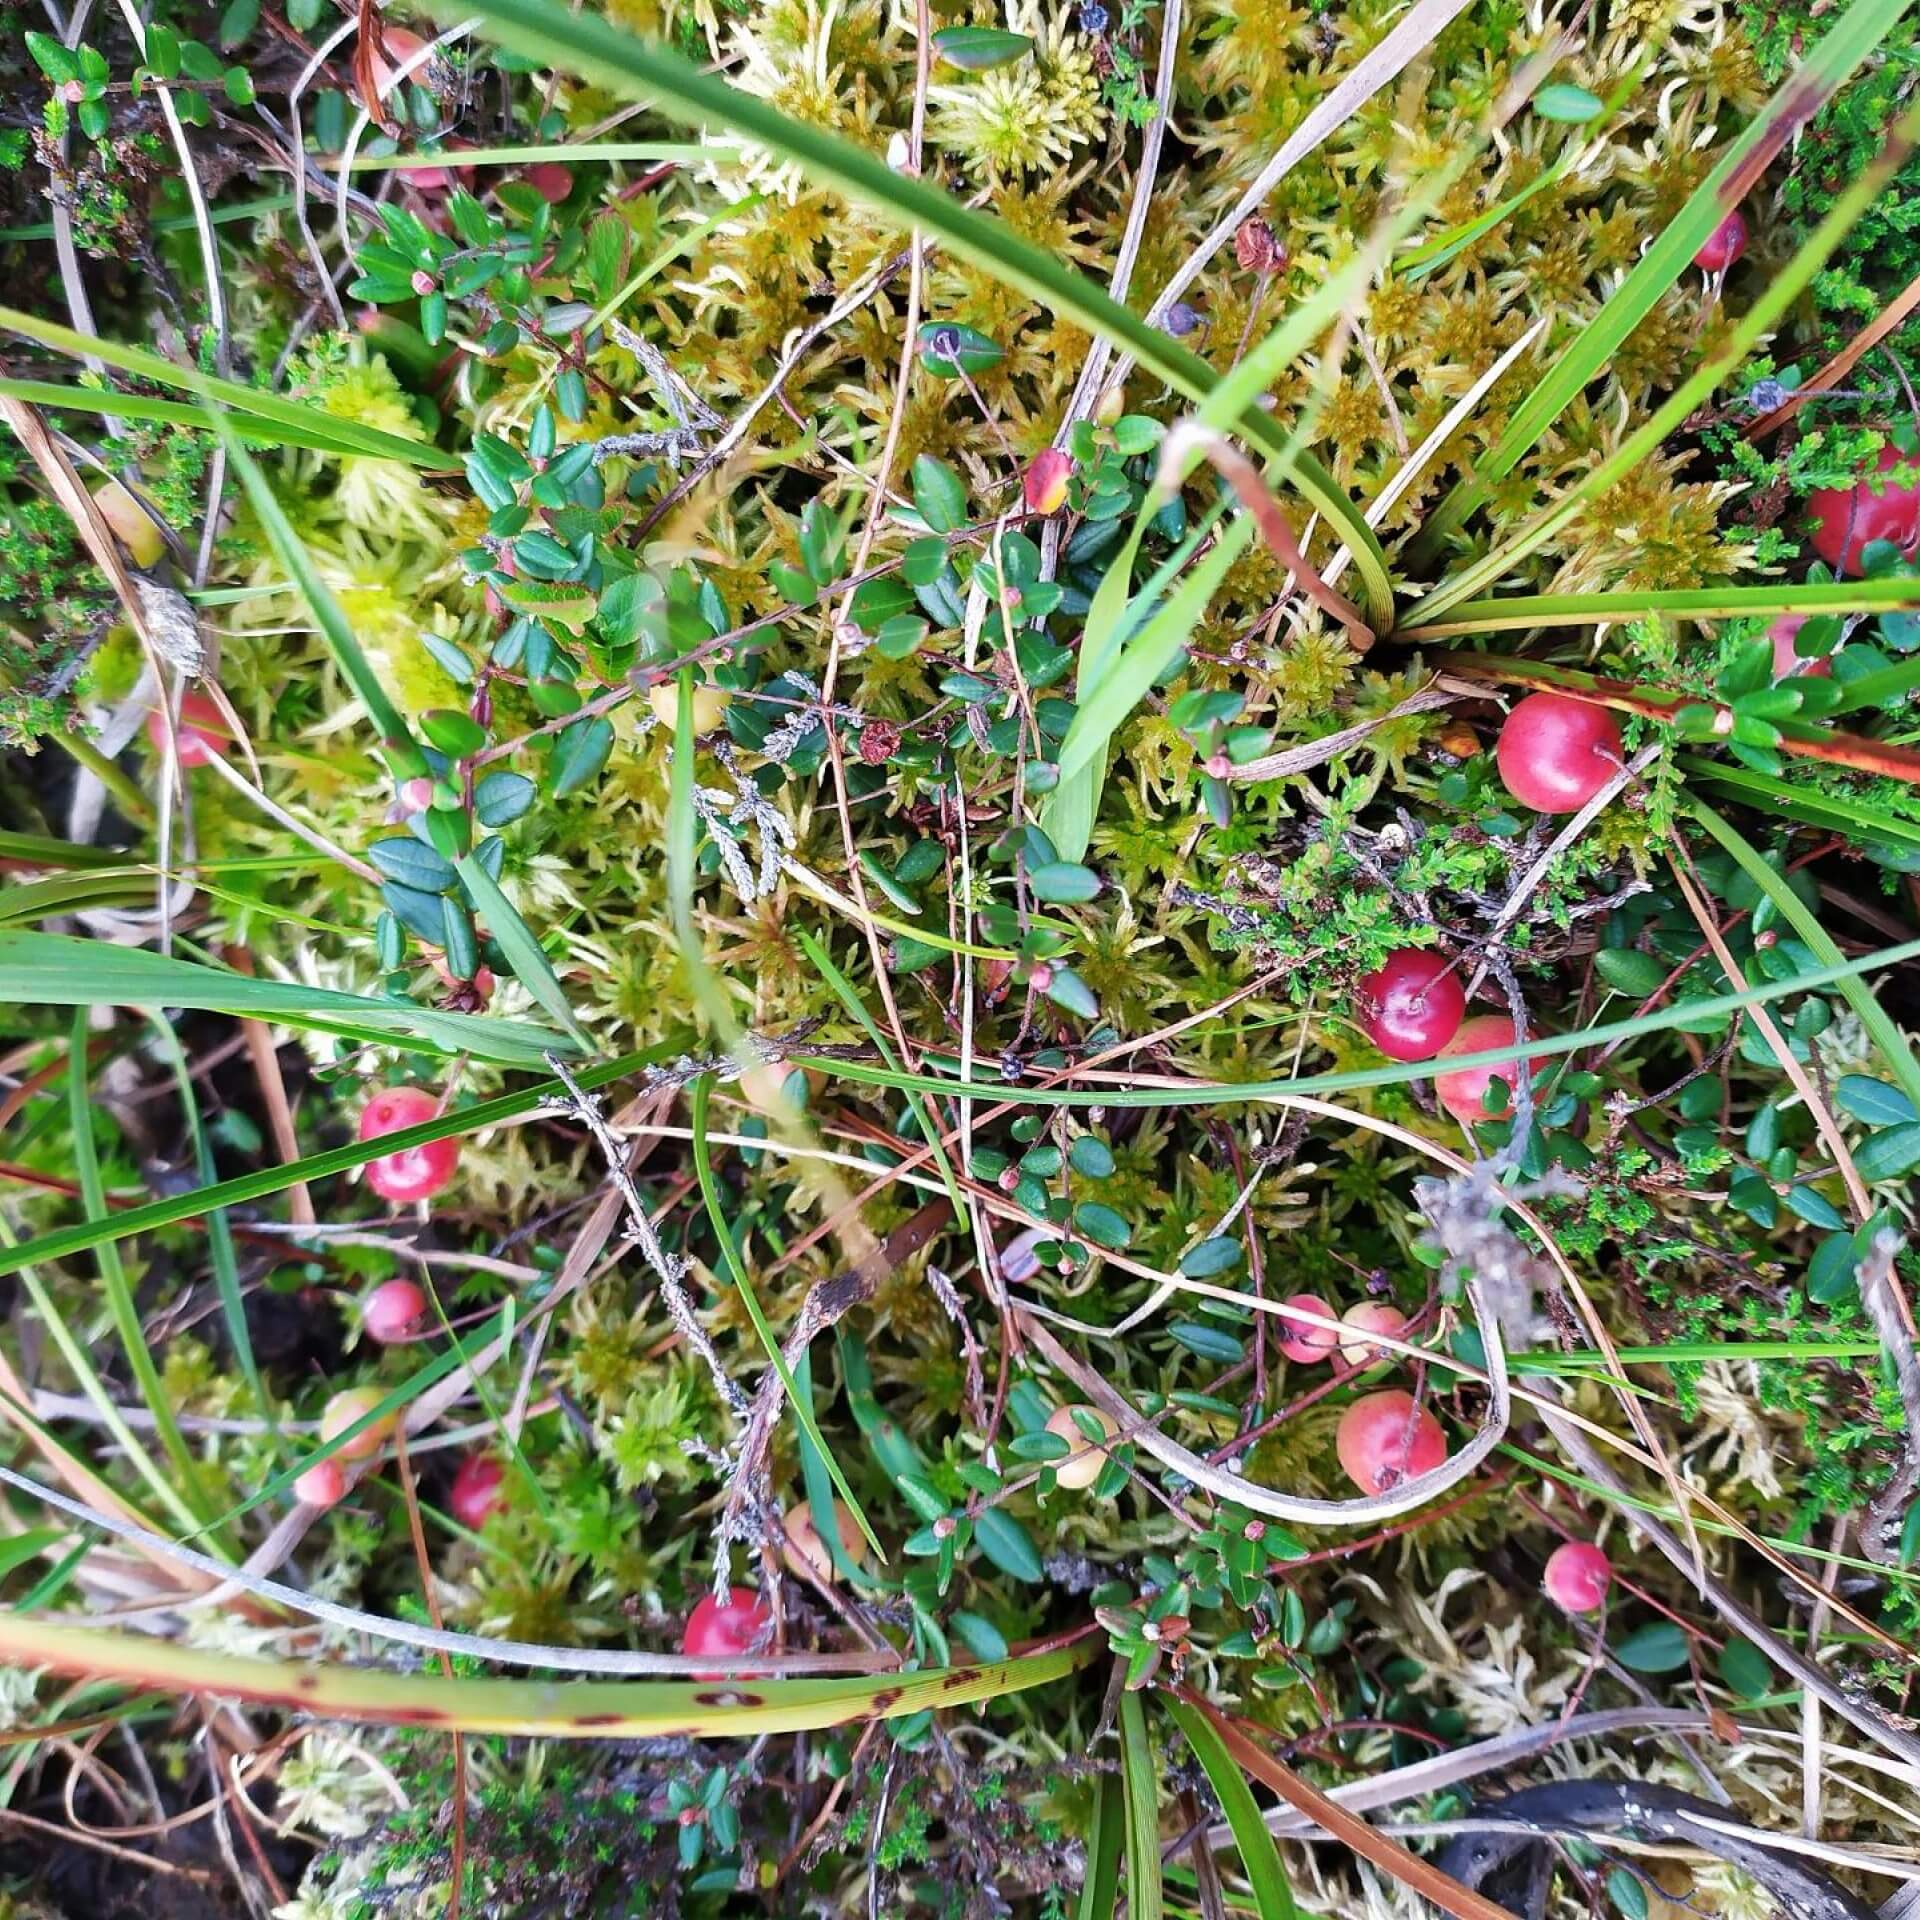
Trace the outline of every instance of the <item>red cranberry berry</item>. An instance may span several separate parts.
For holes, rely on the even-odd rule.
[[[1512,1111],[1510,1098],[1496,1114],[1486,1109],[1483,1099],[1493,1079],[1499,1079],[1511,1090],[1523,1072],[1530,1078],[1541,1063],[1533,1060],[1468,1067],[1437,1073],[1434,1090],[1442,1108],[1466,1125],[1505,1117]],[[1486,1014],[1465,1021],[1441,1057],[1487,1051],[1516,1043],[1513,1019],[1507,1014]],[[1523,1043],[1527,1035],[1517,1036]]]
[[[1336,1449],[1342,1468],[1365,1494],[1377,1495],[1436,1469],[1448,1458],[1445,1436],[1436,1418],[1404,1391],[1390,1389],[1364,1396],[1347,1409],[1336,1430]]]
[[[1280,1316],[1279,1348],[1286,1357],[1300,1364],[1316,1364],[1326,1361],[1339,1343],[1338,1332]],[[1317,1296],[1298,1294],[1283,1300],[1282,1305],[1307,1313],[1312,1313],[1327,1321],[1337,1321],[1339,1316],[1335,1308]]]
[[[1708,273],[1724,273],[1745,253],[1748,241],[1748,229],[1742,213],[1736,209],[1728,214],[1708,237],[1694,257],[1694,263]]]
[[[379,1285],[367,1297],[362,1308],[362,1324],[369,1338],[381,1344],[395,1343],[410,1338],[428,1317],[429,1303],[422,1288],[410,1280],[396,1279]]]
[[[682,1651],[687,1654],[732,1660],[751,1651],[771,1620],[768,1609],[753,1589],[734,1585],[723,1600],[708,1590],[690,1613],[682,1637]]]
[[[448,1509],[458,1522],[472,1531],[480,1531],[492,1513],[504,1504],[504,1468],[492,1454],[474,1453],[464,1458],[457,1470],[449,1492]]]
[[[1513,797],[1525,806],[1544,813],[1570,813],[1585,805],[1618,771],[1622,756],[1622,737],[1617,723],[1607,708],[1555,692],[1540,692],[1523,698],[1507,716],[1497,743],[1497,761],[1502,780]]]
[[[335,1456],[317,1463],[298,1476],[292,1486],[297,1499],[304,1504],[321,1509],[329,1508],[343,1497],[347,1489],[346,1473]]]
[[[385,1154],[368,1163],[367,1182],[384,1199],[400,1204],[426,1198],[444,1188],[453,1177],[458,1155],[458,1142],[450,1138]],[[439,1110],[439,1102],[426,1090],[406,1085],[377,1093],[360,1112],[358,1138],[368,1141],[433,1120]]]
[[[1873,471],[1878,475],[1902,468],[1904,476],[1876,491],[1867,477],[1850,487],[1817,490],[1808,496],[1806,505],[1812,517],[1812,543],[1817,554],[1840,574],[1860,574],[1863,548],[1875,540],[1890,541],[1910,555],[1920,542],[1920,456],[1906,454],[1889,444],[1881,448]]]
[[[1356,991],[1356,1005],[1362,1027],[1375,1046],[1390,1059],[1406,1062],[1430,1059],[1445,1047],[1459,1028],[1466,1007],[1463,986],[1444,955],[1432,950],[1407,948],[1391,952],[1381,967],[1361,978]]]
[[[1612,1579],[1609,1559],[1602,1549],[1590,1542],[1568,1541],[1557,1548],[1547,1560],[1543,1583],[1546,1594],[1554,1603],[1569,1613],[1595,1612],[1602,1606]]]

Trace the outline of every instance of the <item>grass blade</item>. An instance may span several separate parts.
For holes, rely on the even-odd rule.
[[[177,1194],[94,1221],[55,1230],[23,1245],[0,1248],[0,1275],[20,1270],[26,1263],[58,1260],[92,1247],[270,1196],[298,1183],[309,1183],[361,1167],[374,1158],[521,1118],[565,1091],[558,1078],[543,1078],[519,1090],[368,1141],[356,1141],[279,1166],[265,1168],[183,1194]],[[687,1036],[677,1035],[648,1048],[574,1071],[574,1081],[582,1090],[594,1090],[640,1072],[684,1050]]]
[[[885,1553],[840,1465],[817,1425],[809,1391],[803,1388],[784,1358],[780,1344],[739,1257],[722,1206],[707,1139],[707,1119],[713,1082],[712,1075],[702,1075],[693,1086],[691,1108],[691,1134],[696,1173],[709,1219],[718,1239],[725,1264],[808,1443],[816,1450],[832,1481],[878,1561],[885,1561]],[[819,1532],[821,1541],[838,1548],[838,1529],[830,1523]]]
[[[1725,764],[1690,755],[1679,755],[1675,763],[1695,782],[1710,785],[1763,810],[1853,837],[1891,845],[1920,848],[1920,824],[1871,806],[1851,795],[1829,795],[1809,787],[1798,787],[1747,768]]]
[[[1178,1698],[1168,1698],[1168,1710],[1202,1766],[1232,1830],[1260,1920],[1295,1920],[1298,1912],[1277,1849],[1243,1773],[1206,1717]]]
[[[1395,637],[1409,645],[1456,636],[1560,626],[1582,626],[1662,615],[1706,621],[1792,612],[1846,614],[1920,606],[1920,578],[1887,578],[1810,583],[1781,580],[1756,587],[1720,587],[1667,591],[1619,590],[1581,594],[1500,597],[1464,603],[1444,618],[1402,628]]]
[[[1839,947],[1783,878],[1738,831],[1704,803],[1694,799],[1687,810],[1770,900],[1806,946],[1828,967],[1842,958]],[[1920,1106],[1920,1064],[1900,1028],[1870,987],[1858,976],[1837,977],[1834,984],[1876,1044],[1893,1075],[1910,1099]]]
[[[216,1206],[206,1213],[209,1250],[230,1346],[268,1430],[279,1439],[274,1405],[261,1378],[252,1346],[232,1233],[225,1212]],[[218,1172],[205,1129],[186,1052],[170,1022],[156,1010],[150,1016],[159,1044],[174,1074],[195,1155],[202,1191],[217,1185]]]
[[[515,907],[479,861],[469,854],[456,861],[456,869],[506,957],[516,977],[583,1050],[591,1049],[591,1040],[576,1019],[545,952]]]
[[[886,1720],[1021,1692],[1063,1678],[1091,1657],[1092,1641],[961,1668],[842,1677],[768,1679],[717,1687],[711,1681],[567,1683],[393,1673],[376,1669],[246,1657],[197,1649],[141,1635],[82,1628],[6,1613],[0,1616],[0,1662],[24,1668],[38,1667],[175,1695],[208,1694],[285,1707],[333,1720],[529,1737],[622,1740],[665,1737],[732,1738]]]
[[[418,1005],[243,975],[150,951],[63,935],[0,930],[0,1001],[49,1006],[183,1007],[228,1013],[367,1040],[400,1041],[450,1056],[464,1051],[503,1066],[538,1067],[549,1050],[579,1051],[568,1037],[532,1023],[450,1013]]]
[[[1423,547],[1460,524],[1537,443],[1561,412],[1609,367],[1622,344],[1679,277],[1731,207],[1737,205],[1777,152],[1867,57],[1906,11],[1911,0],[1857,0],[1834,19],[1811,53],[1791,71],[1777,93],[1739,135],[1591,321],[1580,327],[1511,417],[1496,444],[1476,462],[1472,479],[1460,481],[1439,505],[1423,536]]]
[[[1096,1779],[1093,1812],[1086,1844],[1087,1866],[1076,1920],[1111,1920],[1118,1909],[1119,1874],[1125,1830],[1124,1791],[1117,1776],[1105,1773]]]
[[[1204,401],[1220,379],[1207,364],[1118,302],[1083,274],[925,181],[893,170],[882,157],[786,115],[661,47],[625,33],[590,14],[572,12],[550,0],[482,0],[461,12],[478,16],[505,45],[546,62],[598,78],[628,98],[644,99],[665,116],[692,127],[722,126],[800,166],[812,179],[888,216],[903,232],[917,229],[941,241],[947,250],[1126,351],[1144,368],[1196,402]],[[1392,594],[1384,554],[1358,509],[1319,462],[1302,455],[1291,480],[1355,554],[1374,625],[1383,632],[1393,624]],[[1280,428],[1258,408],[1247,409],[1238,429],[1271,454],[1283,450]]]
[[[144,349],[88,335],[11,308],[0,306],[0,330],[11,331],[76,359],[92,358],[165,387],[195,393],[252,419],[243,431],[263,437],[265,421],[309,436],[323,431],[331,437],[332,449],[342,454],[390,459],[434,471],[454,471],[457,463],[432,445],[343,420],[333,421],[313,406],[186,369]],[[204,412],[195,424],[206,426]]]
[[[186,1500],[204,1524],[215,1511],[199,1474],[198,1463],[178,1426],[142,1326],[132,1289],[116,1243],[108,1240],[95,1249],[103,1293],[131,1373],[154,1422],[155,1432],[177,1475]],[[89,1034],[87,1011],[77,1008],[71,1031],[68,1064],[68,1108],[75,1173],[88,1219],[99,1220],[107,1215],[106,1201],[92,1130],[92,1106],[88,1076]],[[221,1551],[229,1552],[232,1544],[222,1540]]]
[[[1655,452],[1694,410],[1742,366],[1759,341],[1775,327],[1911,153],[1920,134],[1920,102],[1903,113],[1880,153],[1846,188],[1787,265],[1771,277],[1750,308],[1725,333],[1717,350],[1603,461],[1581,478],[1555,505],[1526,524],[1514,538],[1446,580],[1413,609],[1413,624],[1427,623],[1505,576],[1517,561],[1534,552]],[[1857,16],[1871,12],[1902,11],[1907,0],[1863,0],[1840,19],[1822,45],[1849,32]]]
[[[1431,1062],[1399,1063],[1290,1078],[1144,1087],[1041,1085],[988,1081],[967,1081],[899,1070],[795,1050],[790,1062],[863,1084],[925,1091],[1004,1103],[1078,1107],[1100,1106],[1155,1108],[1226,1106],[1246,1102],[1308,1098],[1404,1083],[1431,1075]],[[1804,973],[1561,1034],[1541,1034],[1524,1043],[1449,1056],[1449,1064],[1505,1066],[1522,1056],[1545,1059],[1613,1041],[1698,1024],[1750,1007],[1920,958],[1920,939]]]
[[[1119,1718],[1124,1806],[1127,1900],[1129,1920],[1163,1920],[1164,1888],[1158,1839],[1158,1788],[1156,1768],[1140,1693],[1130,1690],[1122,1693]]]

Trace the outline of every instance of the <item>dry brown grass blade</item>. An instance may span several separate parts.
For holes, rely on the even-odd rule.
[[[1320,1792],[1244,1735],[1237,1724],[1204,1698],[1185,1687],[1176,1686],[1170,1691],[1207,1716],[1241,1770],[1271,1789],[1316,1826],[1416,1894],[1456,1920],[1514,1920],[1510,1911],[1449,1877]]]
[[[241,1024],[249,1057],[266,1111],[276,1151],[284,1164],[292,1164],[302,1157],[296,1127],[271,1029],[265,1022],[244,1019]],[[309,1190],[304,1182],[297,1182],[288,1189],[289,1210],[295,1224],[312,1227],[318,1223]],[[226,949],[227,960],[239,971],[250,975],[255,972],[250,951],[243,946],[229,945]]]

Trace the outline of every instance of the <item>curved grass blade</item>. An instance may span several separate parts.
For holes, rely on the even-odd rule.
[[[1783,878],[1738,831],[1700,800],[1691,801],[1686,811],[1710,834],[1766,896],[1809,949],[1828,966],[1841,958],[1839,947]],[[1911,1100],[1920,1106],[1920,1064],[1900,1027],[1861,978],[1849,975],[1833,982],[1877,1046],[1896,1080]]]
[[[1787,76],[1780,89],[1730,146],[1590,322],[1580,327],[1511,417],[1496,443],[1440,503],[1422,536],[1423,548],[1458,526],[1538,442],[1558,415],[1607,368],[1622,344],[1671,287],[1730,209],[1735,208],[1787,141],[1830,98],[1906,12],[1911,0],[1859,0],[1838,14],[1811,53]]]
[[[918,229],[939,239],[949,251],[1131,354],[1142,366],[1197,403],[1206,400],[1219,378],[1207,364],[1118,302],[1086,276],[928,183],[892,170],[883,158],[784,114],[662,48],[622,32],[588,13],[572,13],[552,0],[479,0],[459,12],[480,18],[505,45],[544,61],[594,77],[687,126],[720,125],[800,166],[809,176],[890,217],[904,230]],[[1392,591],[1383,551],[1356,506],[1319,462],[1304,454],[1297,459],[1291,483],[1321,512],[1338,538],[1353,548],[1373,623],[1382,632],[1393,625]],[[1237,429],[1271,454],[1284,444],[1277,424],[1255,406],[1242,415]]]
[[[1234,1761],[1209,1720],[1179,1698],[1168,1698],[1168,1710],[1202,1766],[1234,1836],[1260,1920],[1296,1920],[1297,1909],[1273,1839],[1239,1765]]]
[[[449,1013],[403,1001],[381,999],[238,974],[151,951],[63,935],[0,930],[0,1001],[49,1006],[187,1007],[261,1019],[368,1040],[400,1041],[449,1056],[463,1051],[504,1066],[538,1067],[548,1051],[578,1052],[572,1039],[532,1023]]]
[[[548,1682],[411,1674],[210,1652],[146,1637],[0,1613],[0,1662],[25,1668],[39,1667],[176,1696],[210,1694],[342,1721],[545,1738],[608,1739],[739,1737],[881,1721],[1021,1692],[1066,1676],[1092,1656],[1093,1641],[966,1667],[865,1676],[710,1682]]]
[[[1147,1732],[1143,1702],[1138,1691],[1128,1690],[1121,1695],[1119,1721],[1124,1803],[1127,1903],[1130,1920],[1163,1920],[1164,1886],[1158,1839],[1158,1784],[1153,1751]]]
[[[558,1078],[543,1078],[522,1089],[365,1142],[359,1141],[119,1212],[109,1218],[54,1230],[22,1245],[0,1247],[0,1275],[17,1271],[29,1263],[58,1260],[102,1243],[152,1231],[278,1193],[297,1183],[309,1183],[358,1168],[374,1158],[521,1118],[565,1091]],[[687,1038],[682,1035],[616,1059],[573,1070],[576,1085],[589,1092],[639,1072],[684,1050]]]
[[[1920,848],[1920,824],[1871,806],[1851,795],[1827,795],[1813,788],[1796,786],[1743,767],[1725,764],[1690,755],[1677,756],[1676,765],[1695,782],[1717,788],[1762,810],[1867,841],[1875,841],[1891,846]]]
[[[204,394],[206,398],[252,419],[244,431],[265,438],[265,421],[309,435],[325,431],[337,453],[390,459],[434,471],[454,471],[457,463],[434,446],[344,420],[334,421],[314,407],[230,381],[184,369],[154,353],[110,340],[84,335],[56,323],[0,305],[0,330],[14,332],[74,358],[92,358],[168,388]],[[207,425],[204,413],[195,424]]]

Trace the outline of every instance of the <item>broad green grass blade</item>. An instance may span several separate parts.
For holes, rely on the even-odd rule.
[[[0,927],[27,925],[45,919],[97,907],[132,907],[151,903],[155,893],[154,877],[121,873],[82,872],[56,876],[0,889]]]
[[[0,1247],[0,1275],[20,1270],[27,1263],[56,1261],[105,1242],[155,1230],[273,1195],[301,1182],[311,1183],[361,1167],[374,1158],[522,1118],[565,1091],[557,1078],[543,1078],[519,1090],[368,1141],[355,1141],[281,1166],[264,1168],[209,1186],[118,1212],[106,1219],[53,1230],[24,1245]],[[690,1037],[682,1033],[643,1050],[574,1070],[575,1083],[592,1091],[633,1075],[685,1050]]]
[[[1250,1885],[1258,1920],[1296,1920],[1298,1911],[1274,1841],[1243,1774],[1209,1721],[1183,1702],[1169,1696],[1166,1707],[1205,1771],[1232,1831]]]
[[[1662,591],[1618,590],[1581,594],[1502,597],[1466,602],[1443,618],[1401,628],[1395,637],[1408,646],[1462,635],[1628,621],[1657,615],[1705,621],[1786,613],[1835,614],[1884,611],[1920,605],[1920,578],[1887,578],[1808,583],[1783,580],[1758,586]]]
[[[1431,1075],[1431,1062],[1397,1063],[1317,1075],[1226,1083],[1135,1088],[1055,1086],[1047,1087],[995,1081],[963,1081],[796,1051],[792,1061],[853,1082],[902,1090],[909,1088],[987,1101],[1067,1107],[1166,1108],[1222,1106],[1292,1097],[1321,1098],[1332,1094],[1402,1084]],[[1781,980],[1768,981],[1563,1034],[1537,1036],[1524,1044],[1448,1056],[1461,1065],[1505,1066],[1524,1055],[1538,1060],[1578,1052],[1591,1046],[1702,1023],[1813,988],[1858,981],[1864,975],[1920,956],[1920,939],[1849,961],[1842,960]]]
[[[479,860],[468,854],[456,861],[456,869],[520,982],[584,1051],[590,1050],[592,1042],[573,1014],[566,995],[542,947],[516,909]]]
[[[711,1224],[719,1242],[725,1264],[802,1431],[821,1458],[832,1481],[878,1561],[887,1557],[844,1473],[816,1423],[810,1392],[803,1389],[784,1357],[780,1344],[739,1257],[722,1204],[709,1153],[707,1120],[713,1081],[711,1075],[702,1075],[693,1086],[690,1122],[696,1173]],[[830,1524],[819,1533],[823,1543],[838,1547],[837,1529]]]
[[[1898,171],[1920,137],[1920,102],[1903,114],[1882,150],[1837,199],[1792,260],[1769,280],[1746,313],[1728,329],[1717,350],[1628,437],[1551,508],[1528,523],[1512,540],[1448,579],[1410,611],[1409,626],[1424,626],[1505,576],[1513,566],[1583,514],[1604,493],[1651,456],[1703,401],[1738,370],[1761,339],[1774,329],[1860,217]],[[1875,9],[1899,13],[1906,0],[1862,0],[1830,32],[1829,39],[1846,32],[1856,16]]]
[[[104,1296],[133,1379],[153,1419],[155,1432],[174,1470],[186,1500],[203,1524],[215,1510],[201,1479],[198,1463],[178,1426],[143,1329],[130,1282],[116,1242],[105,1241],[95,1250]],[[86,1009],[76,1009],[70,1037],[68,1061],[68,1111],[75,1173],[88,1219],[99,1220],[106,1216],[107,1206],[94,1139],[88,1068],[90,1039]],[[231,1542],[222,1540],[220,1551],[231,1553]]]
[[[260,1659],[198,1649],[159,1639],[0,1614],[0,1661],[180,1695],[203,1694],[297,1708],[320,1719],[526,1737],[625,1740],[668,1737],[733,1738],[883,1720],[1015,1694],[1068,1676],[1092,1655],[1094,1641],[967,1667],[858,1676],[732,1681],[562,1683],[386,1672],[375,1668]]]
[[[435,471],[454,471],[457,463],[432,445],[343,420],[333,421],[318,408],[181,367],[147,350],[88,335],[11,308],[0,307],[0,331],[11,331],[75,358],[93,358],[164,387],[202,394],[211,401],[253,418],[243,431],[263,437],[265,421],[309,435],[324,432],[331,437],[333,450],[346,454],[390,459]],[[204,413],[197,424],[206,425]]]
[[[1129,1920],[1163,1920],[1164,1888],[1158,1838],[1158,1782],[1153,1750],[1147,1730],[1141,1693],[1130,1690],[1122,1693],[1119,1720],[1125,1823],[1126,1885]]]
[[[1198,403],[1219,383],[1212,369],[1059,258],[1017,237],[1005,225],[972,210],[928,182],[897,172],[881,157],[799,120],[699,69],[664,47],[626,34],[587,13],[574,13],[552,0],[480,0],[471,9],[505,45],[550,64],[593,77],[684,125],[724,127],[798,165],[809,177],[891,218],[904,232],[917,229],[939,240],[945,249],[1126,351],[1145,369]],[[1393,624],[1392,591],[1383,551],[1355,505],[1316,460],[1302,456],[1291,483],[1321,512],[1338,538],[1353,548],[1373,624],[1383,632]],[[1247,410],[1238,429],[1271,454],[1283,448],[1279,426],[1256,407]]]
[[[1096,690],[1077,710],[1062,744],[1059,763],[1062,781],[1089,766],[1184,647],[1224,577],[1252,539],[1254,527],[1249,516],[1237,519],[1168,597],[1167,601],[1101,672]],[[1060,848],[1063,860],[1078,857]]]
[[[238,444],[225,413],[210,410],[208,418],[226,445],[230,459],[279,564],[298,587],[339,666],[361,700],[381,737],[382,746],[397,779],[426,774],[427,763],[408,725],[390,699],[385,686],[362,651],[342,608],[318,573],[300,539],[283,512],[257,462]]]
[[[1691,801],[1686,811],[1712,836],[1769,899],[1802,941],[1829,969],[1843,958],[1837,945],[1783,878],[1738,831],[1700,800]],[[1859,1019],[1909,1099],[1920,1105],[1920,1064],[1901,1029],[1868,984],[1857,975],[1835,976],[1834,984]]]
[[[1773,156],[1872,52],[1907,10],[1912,0],[1858,0],[1831,17],[1832,23],[1809,55],[1794,67],[1767,106],[1738,135],[1678,213],[1649,246],[1597,315],[1578,329],[1532,391],[1513,414],[1497,442],[1477,464],[1472,480],[1458,483],[1429,520],[1423,544],[1451,530],[1488,497],[1491,487],[1511,472],[1568,405],[1609,366],[1620,347],[1682,273],[1731,207],[1739,202]]]
[[[1076,1920],[1110,1920],[1117,1911],[1120,1868],[1126,1828],[1124,1791],[1117,1775],[1108,1773],[1096,1776],[1091,1824],[1086,1843],[1086,1872]]]
[[[79,844],[49,836],[6,831],[0,831],[0,859],[59,869],[110,867],[123,865],[127,856],[106,847]]]
[[[542,1066],[547,1051],[577,1052],[576,1043],[558,1032],[531,1023],[449,1013],[399,1000],[388,1000],[238,974],[151,951],[62,935],[0,930],[0,1003],[52,1006],[184,1007],[226,1013],[370,1040],[400,1041],[449,1056],[465,1051],[496,1064],[526,1068]]]
[[[196,405],[107,389],[28,380],[0,379],[0,394],[47,409],[89,412],[116,419],[154,421],[206,431],[205,411]],[[295,446],[343,457],[361,457],[364,450],[345,441],[330,428],[328,415],[308,408],[302,422],[266,421],[251,413],[235,413],[234,429],[242,438],[271,447]]]
[[[1884,811],[1846,794],[1829,795],[1811,787],[1798,787],[1750,769],[1683,754],[1675,762],[1693,783],[1707,785],[1768,812],[1848,835],[1855,840],[1878,841],[1890,846],[1920,848],[1920,824]]]
[[[274,1406],[261,1377],[252,1345],[232,1233],[225,1211],[217,1207],[205,1214],[210,1256],[229,1342],[261,1417],[278,1442],[280,1436]],[[173,1071],[196,1160],[196,1168],[203,1193],[217,1183],[218,1175],[184,1045],[165,1014],[156,1009],[150,1015],[158,1046]],[[102,1251],[111,1243],[102,1241]]]

